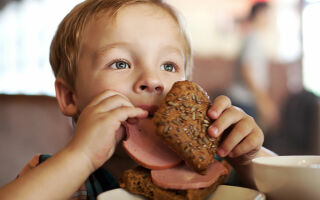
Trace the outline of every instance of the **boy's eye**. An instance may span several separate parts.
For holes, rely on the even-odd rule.
[[[173,64],[168,63],[166,64],[161,65],[160,69],[163,70],[171,72],[175,72],[175,68]]]
[[[114,62],[110,67],[113,69],[125,69],[130,68],[129,64],[124,61],[116,61],[118,62]]]

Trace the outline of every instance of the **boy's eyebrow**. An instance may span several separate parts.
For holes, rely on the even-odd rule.
[[[124,42],[118,42],[114,43],[108,44],[99,49],[95,52],[95,56],[102,55],[107,51],[113,48],[116,48],[118,46],[128,46],[128,43]]]
[[[171,50],[169,51],[173,52],[182,57],[184,57],[184,53],[183,49],[180,49],[175,46],[171,45],[166,45],[162,47],[161,52],[163,51],[164,52],[170,52],[167,50]]]
[[[114,43],[108,44],[99,49],[94,53],[96,58],[98,55],[102,55],[109,50],[115,48],[119,46],[130,46],[130,44],[125,42],[116,42]],[[173,52],[182,57],[184,57],[184,53],[183,49],[179,49],[179,48],[173,45],[164,45],[159,53],[166,52],[169,50]]]
[[[184,64],[185,64],[186,60],[186,57],[185,52],[183,48],[179,48],[173,45],[166,45],[162,47],[159,53],[159,54],[170,55],[174,54],[174,57],[178,56],[178,57],[182,59]]]

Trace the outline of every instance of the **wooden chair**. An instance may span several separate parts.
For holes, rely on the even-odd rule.
[[[54,97],[42,96],[10,95],[0,95],[0,187],[14,179],[18,173],[34,155],[38,153],[43,154],[52,154],[56,152],[67,144],[71,137],[72,131],[70,120],[68,117],[63,116],[59,109],[56,99]]]

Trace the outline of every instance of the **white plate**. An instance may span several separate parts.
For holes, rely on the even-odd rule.
[[[99,196],[98,194],[97,200],[131,200],[145,200],[147,199],[139,195],[135,195],[130,193],[123,189],[119,188],[118,189],[114,189],[100,194]]]
[[[246,188],[233,186],[224,185],[220,185],[214,193],[207,198],[207,200],[219,200],[223,199],[226,200],[230,199],[245,200],[265,200],[266,198],[264,194],[259,192],[258,191]],[[123,189],[119,188],[102,193],[97,197],[97,200],[114,200],[112,199],[119,200],[145,200],[147,199],[139,195],[135,195],[130,193]]]

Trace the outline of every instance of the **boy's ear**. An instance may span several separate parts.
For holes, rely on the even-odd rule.
[[[75,103],[75,96],[74,91],[71,86],[62,79],[61,78],[57,78],[55,81],[55,85],[56,97],[61,111],[64,115],[72,117],[76,115],[77,113],[77,107]]]

